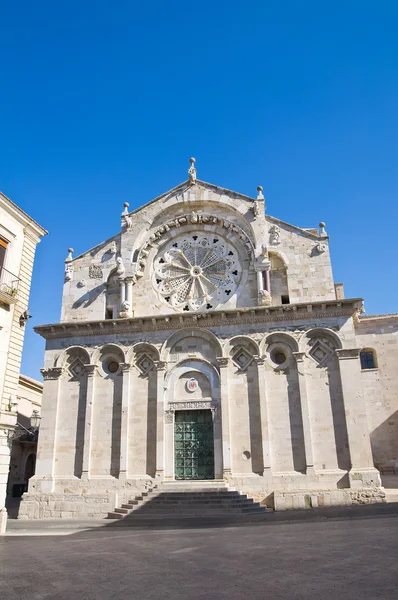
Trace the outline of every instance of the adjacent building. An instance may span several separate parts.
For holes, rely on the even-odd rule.
[[[11,440],[17,421],[18,400],[17,400],[25,325],[29,317],[28,305],[34,258],[37,244],[47,232],[20,208],[4,195],[0,193],[0,532],[5,530],[7,514],[5,507],[7,481],[9,473]]]
[[[34,475],[35,469],[40,418],[43,386],[42,382],[36,380],[21,374],[19,378],[19,383],[16,396],[17,402],[17,422],[13,432],[9,436],[12,443],[11,447],[10,468],[8,482],[6,507],[9,513],[9,508],[14,509],[18,500],[27,489],[29,479]]]
[[[103,516],[152,482],[221,479],[278,509],[385,501],[379,472],[397,469],[398,439],[398,402],[396,368],[398,357],[398,315],[364,316],[362,298],[344,298],[343,285],[334,282],[325,223],[308,229],[289,224],[267,214],[261,186],[253,198],[197,179],[194,159],[190,159],[189,180],[132,212],[126,202],[121,217],[121,230],[111,238],[75,258],[71,248],[66,260],[61,322],[35,328],[46,340],[42,418],[36,472],[21,503],[20,518]]]

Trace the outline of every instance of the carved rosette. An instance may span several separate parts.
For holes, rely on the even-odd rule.
[[[182,308],[188,310],[199,310],[205,308],[214,308],[221,303],[228,301],[234,294],[241,279],[242,271],[237,251],[233,245],[217,234],[208,234],[201,232],[176,237],[159,253],[154,263],[154,284],[159,295],[173,308]]]
[[[251,260],[254,256],[254,248],[251,240],[244,230],[231,221],[209,214],[192,212],[192,213],[177,217],[165,223],[152,232],[149,237],[144,243],[141,248],[137,262],[137,268],[135,274],[133,283],[135,284],[137,280],[142,277],[148,255],[152,248],[160,242],[163,236],[167,235],[171,230],[190,225],[208,225],[220,227],[226,229],[226,234],[231,233],[237,237],[245,247]]]

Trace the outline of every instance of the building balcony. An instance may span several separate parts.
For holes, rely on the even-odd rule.
[[[3,267],[0,267],[0,302],[7,304],[12,304],[16,302],[18,297],[18,292],[19,278],[13,274]]]

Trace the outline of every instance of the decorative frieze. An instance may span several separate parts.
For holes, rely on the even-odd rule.
[[[361,299],[352,299],[322,303],[301,304],[282,306],[256,307],[248,309],[239,309],[182,315],[172,315],[143,318],[116,319],[101,321],[91,321],[64,323],[41,326],[33,328],[46,339],[62,338],[80,336],[104,335],[118,333],[146,332],[192,328],[212,328],[220,326],[252,324],[264,324],[271,322],[307,320],[311,318],[312,324],[304,329],[310,329],[315,327],[314,320],[352,316],[363,303]],[[292,325],[293,330],[299,329],[298,325]],[[268,330],[281,330],[280,326]],[[311,306],[311,311],[307,310]]]

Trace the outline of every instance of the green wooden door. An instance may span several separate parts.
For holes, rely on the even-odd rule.
[[[195,410],[191,411],[176,411],[175,416],[175,478],[189,480],[195,479],[199,480],[210,479],[214,479],[214,440],[212,414],[210,410]]]

